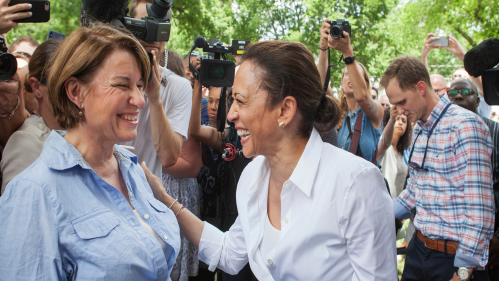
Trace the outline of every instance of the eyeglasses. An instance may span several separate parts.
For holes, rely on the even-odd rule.
[[[28,53],[19,51],[18,51],[13,54],[20,54],[28,58],[29,60],[32,56],[32,55]]]
[[[452,89],[448,91],[447,90],[447,95],[450,96],[455,96],[459,93],[466,96],[473,95],[474,93],[475,92],[471,89],[464,88],[460,90]]]
[[[435,92],[439,92],[446,89],[446,87],[438,89],[434,89]]]
[[[386,103],[382,103],[380,104],[384,107],[390,107],[390,104]]]

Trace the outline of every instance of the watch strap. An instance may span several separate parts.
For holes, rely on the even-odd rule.
[[[355,56],[350,56],[352,57],[346,57],[342,60],[346,63],[344,64],[350,64],[354,62],[355,60]]]

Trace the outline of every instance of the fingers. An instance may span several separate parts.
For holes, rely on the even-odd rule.
[[[16,20],[27,18],[32,16],[32,12],[24,12],[22,13],[15,13],[7,17],[5,18],[13,21]]]
[[[29,10],[33,7],[32,6],[31,4],[19,4],[5,8],[5,12],[8,13],[15,13],[20,11]]]
[[[426,41],[427,40],[432,37],[435,37],[435,34],[433,33],[428,33],[426,37]]]

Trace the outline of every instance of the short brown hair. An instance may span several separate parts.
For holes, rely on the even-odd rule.
[[[35,40],[35,39],[28,35],[29,36],[24,36],[19,38],[16,40],[11,44],[10,45],[8,49],[10,53],[13,53],[14,51],[21,43],[26,42],[30,45],[36,48],[37,47],[40,45],[38,41]]]
[[[152,0],[131,0],[129,8],[129,11],[130,17],[134,18],[137,12],[136,11],[137,6],[141,3],[152,3]]]
[[[260,42],[249,46],[242,58],[241,64],[245,61],[249,61],[259,67],[264,73],[260,75],[261,85],[268,93],[268,105],[275,106],[287,96],[291,96],[295,98],[297,102],[297,106],[301,116],[301,123],[298,133],[302,136],[309,137],[314,126],[320,132],[326,132],[331,130],[335,126],[338,121],[339,115],[339,109],[337,105],[331,98],[324,96],[321,79],[312,54],[302,43],[281,41],[274,41]]]
[[[71,33],[57,49],[50,60],[46,70],[50,73],[48,83],[49,99],[52,105],[55,117],[60,126],[66,130],[73,128],[84,119],[79,114],[80,109],[71,101],[67,95],[65,87],[65,81],[71,77],[74,77],[85,84],[89,84],[93,79],[97,70],[107,58],[114,52],[118,50],[122,50],[130,52],[137,60],[144,84],[144,88],[146,87],[150,71],[150,65],[149,58],[146,52],[139,42],[125,30],[119,30],[106,24],[92,28],[82,27]]]
[[[387,68],[382,76],[380,81],[380,85],[386,89],[390,80],[395,77],[396,77],[399,86],[403,91],[411,89],[415,89],[418,82],[422,81],[426,83],[427,87],[432,88],[430,80],[430,76],[426,67],[420,60],[413,56],[399,56]]]

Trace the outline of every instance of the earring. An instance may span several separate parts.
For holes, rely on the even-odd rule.
[[[285,122],[280,122],[279,125],[280,128],[284,128],[285,126]]]
[[[83,114],[81,110],[79,112],[79,116],[82,116]]]

